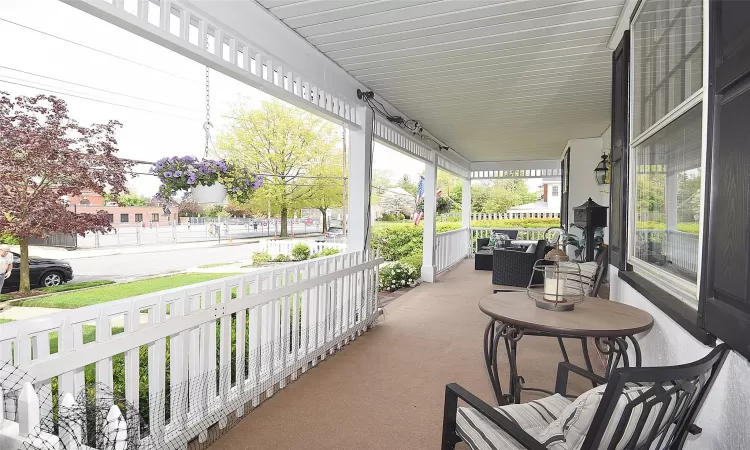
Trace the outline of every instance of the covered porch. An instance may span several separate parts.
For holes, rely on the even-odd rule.
[[[210,448],[218,450],[263,449],[285,449],[301,446],[318,449],[435,449],[440,447],[444,390],[447,382],[457,381],[485,400],[493,398],[482,351],[482,337],[489,318],[477,308],[478,299],[493,293],[486,274],[474,270],[473,261],[465,260],[437,278],[436,282],[421,285],[386,305],[382,317],[374,328],[267,401],[212,444]],[[556,340],[543,337],[527,337],[521,345],[519,364],[528,385],[553,390],[558,361],[562,358]],[[570,393],[579,394],[591,388],[586,379],[570,377]],[[581,349],[577,342],[567,342],[572,362],[583,365]],[[504,383],[509,375],[503,358],[500,372]],[[524,402],[546,395],[527,391]],[[593,363],[601,372],[602,362],[592,353]]]
[[[611,246],[611,300],[644,310],[654,317],[654,328],[636,336],[642,347],[644,367],[685,364],[705,356],[720,338],[736,347],[697,420],[704,434],[690,438],[686,448],[732,450],[750,447],[747,375],[747,297],[747,203],[734,192],[746,192],[746,173],[733,172],[722,187],[710,182],[713,155],[709,140],[710,67],[702,36],[709,36],[708,1],[594,0],[351,2],[275,0],[212,2],[180,0],[61,0],[73,6],[348,129],[348,252],[342,255],[182,291],[134,299],[28,324],[12,324],[0,330],[0,359],[33,375],[35,388],[49,389],[59,375],[61,390],[83,391],[85,366],[96,364],[95,381],[111,387],[116,354],[128,357],[126,399],[139,404],[139,346],[148,347],[149,390],[161,395],[166,386],[200,392],[198,400],[172,407],[169,424],[164,416],[150,415],[151,442],[161,450],[173,435],[180,435],[173,448],[264,449],[438,448],[445,384],[457,381],[488,402],[493,397],[482,351],[482,334],[488,320],[476,304],[493,289],[487,273],[472,269],[471,180],[502,177],[562,177],[561,223],[566,227],[573,221],[573,208],[590,198],[611,209],[604,239]],[[425,221],[421,284],[380,310],[377,300],[377,272],[382,260],[370,252],[372,160],[374,140],[424,162]],[[635,155],[653,142],[665,151],[691,145],[696,153],[682,167],[701,175],[690,198],[696,204],[695,231],[688,239],[679,234],[672,212],[665,230],[637,229],[640,187],[634,175],[651,173]],[[522,342],[519,361],[526,383],[551,389],[560,355],[556,340],[532,336]],[[463,179],[462,229],[436,234],[436,181],[439,168]],[[666,81],[656,82],[657,49],[630,60],[629,46],[661,46],[657,32],[690,34],[690,45],[681,45],[678,67],[664,70]],[[636,245],[643,233],[658,235],[682,269],[669,276]],[[636,94],[651,102],[654,112],[649,123],[631,131],[629,120]],[[726,172],[747,166],[746,135],[731,142],[739,150],[716,160]],[[593,175],[603,153],[610,155],[612,185],[599,187]],[[661,133],[688,111],[699,112],[690,132]],[[629,73],[653,75],[650,93],[635,92]],[[96,342],[83,344],[81,320],[97,323]],[[708,208],[712,198],[724,208],[738,211],[736,224]],[[122,335],[111,334],[112,317],[131,320]],[[165,366],[167,338],[183,355]],[[573,393],[585,392],[591,384],[574,376],[569,382]],[[49,350],[50,334],[63,335],[59,352]],[[661,191],[675,205],[674,178]],[[194,379],[208,373],[208,387],[195,388]],[[666,87],[674,74],[681,75],[679,89]],[[145,308],[149,316],[148,327],[135,320]],[[237,382],[219,370],[246,374]],[[637,27],[644,37],[637,41],[628,31]],[[154,406],[167,409],[163,396]],[[731,98],[747,98],[747,89]],[[574,363],[582,354],[570,351]]]

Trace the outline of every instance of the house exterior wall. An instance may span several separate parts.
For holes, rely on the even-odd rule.
[[[602,148],[602,137],[596,137],[592,138],[578,139],[567,141],[570,148],[570,155],[569,208],[568,217],[572,220],[574,208],[586,202],[590,196],[597,203],[605,206],[609,206],[609,198],[608,193],[601,192],[601,186],[596,183],[594,174],[594,170],[601,159]]]
[[[170,222],[178,220],[179,207],[170,207],[170,216],[165,216],[162,207],[130,207],[108,206],[84,206],[76,205],[75,209],[77,213],[95,213],[101,210],[105,211],[112,216],[112,225],[119,226],[135,226],[141,222],[136,222],[136,214],[141,214],[143,223],[147,224],[152,223],[162,225],[168,225]],[[124,223],[121,219],[122,214],[128,214],[128,221]],[[158,214],[158,221],[153,221],[154,214]]]
[[[92,191],[87,191],[83,190],[80,196],[73,196],[68,199],[69,205],[80,205],[84,201],[88,201],[91,206],[104,206],[104,197],[101,195]]]
[[[750,377],[750,363],[735,352],[731,352],[708,397],[696,421],[703,431],[699,436],[689,436],[685,450],[729,450],[750,449],[750,435],[747,431],[747,425],[750,421],[750,385],[746,382]],[[701,343],[653,304],[618,277],[618,269],[610,264],[610,277],[611,283],[610,298],[647,311],[654,317],[654,325],[651,330],[638,336],[639,343],[643,354],[643,366],[659,366],[683,364],[694,361],[706,355],[711,349]]]

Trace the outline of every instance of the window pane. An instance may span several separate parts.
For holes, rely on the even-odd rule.
[[[636,137],[667,114],[699,89],[702,85],[702,0],[648,0],[633,24],[634,74],[633,132]]]
[[[635,257],[693,283],[697,282],[697,261],[700,255],[698,244],[701,184],[701,105],[699,104],[635,148],[635,215],[636,244],[632,247]]]

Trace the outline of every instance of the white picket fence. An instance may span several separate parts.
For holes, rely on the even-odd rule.
[[[497,213],[472,213],[471,220],[500,220],[515,219],[538,218],[560,218],[560,212],[534,211],[529,211],[527,212]]]
[[[313,241],[296,239],[274,240],[266,240],[266,251],[273,257],[274,257],[280,254],[291,255],[293,247],[301,242],[309,246],[312,254],[316,254],[321,252],[327,248],[332,248],[344,253],[347,249],[347,245],[342,243],[324,242],[317,242]]]
[[[466,257],[471,254],[471,247],[470,232],[468,228],[463,228],[436,234],[436,266],[438,274],[446,271]]]
[[[367,330],[377,316],[378,266],[384,261],[371,252],[350,252],[286,266],[53,314],[29,320],[0,325],[0,366],[7,361],[34,379],[34,386],[26,385],[20,397],[28,400],[19,404],[18,422],[11,422],[0,415],[0,441],[2,450],[18,450],[18,442],[46,449],[60,439],[65,449],[80,448],[72,435],[56,436],[33,432],[40,417],[53,417],[52,378],[57,378],[60,408],[71,407],[71,402],[92,382],[111,388],[117,383],[124,385],[125,400],[138,411],[140,401],[139,372],[141,363],[147,367],[149,421],[147,436],[136,436],[145,448],[164,449],[187,448],[187,442],[197,437],[201,443],[207,439],[207,429],[217,423],[219,429],[226,429],[230,413],[240,417],[318,362]],[[109,445],[101,450],[125,450],[115,444],[134,437],[94,423],[96,435],[109,434]],[[86,343],[86,330],[95,327],[95,342]],[[85,367],[95,365],[94,379],[87,379]],[[141,362],[139,352],[142,346],[147,346],[147,362]],[[59,349],[51,351],[50,341],[57,339]],[[171,401],[164,400],[167,385],[171,393]],[[114,419],[120,411],[110,408],[110,414]]]

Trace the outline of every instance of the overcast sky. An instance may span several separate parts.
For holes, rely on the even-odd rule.
[[[0,90],[15,95],[55,94],[66,100],[72,116],[84,125],[114,119],[124,124],[117,134],[120,156],[152,162],[164,156],[183,155],[203,156],[205,135],[202,126],[205,120],[205,67],[189,59],[56,0],[0,0]],[[239,101],[256,108],[271,96],[213,71],[210,75],[211,95],[211,119],[215,133],[227,125],[224,115]],[[397,177],[407,174],[414,180],[424,169],[424,163],[376,143],[373,167],[392,170]],[[158,180],[151,176],[138,176],[129,185],[140,194],[150,196],[157,192]],[[146,171],[147,166],[139,166],[138,170]]]

